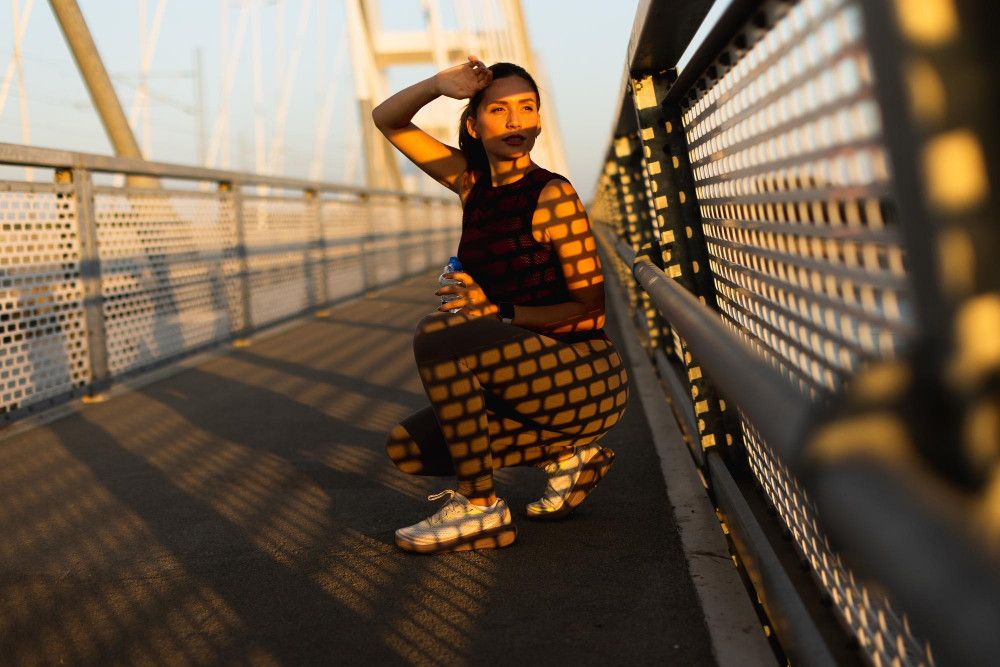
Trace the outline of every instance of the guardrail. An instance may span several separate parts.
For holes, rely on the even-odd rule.
[[[634,316],[732,544],[786,657],[794,664],[836,664],[859,659],[873,665],[994,664],[1000,652],[1000,337],[1000,240],[995,113],[987,3],[961,0],[886,3],[873,0],[734,0],[684,3],[640,2],[627,55],[621,99],[593,212],[599,240],[629,296]],[[804,586],[788,561],[807,569],[816,587]]]
[[[6,423],[77,396],[97,394],[113,381],[154,368],[226,341],[243,342],[253,332],[444,264],[457,245],[462,213],[457,201],[310,181],[0,144],[0,164],[55,169],[54,183],[0,181],[0,413]],[[153,177],[175,186],[140,188],[94,185],[95,173]]]

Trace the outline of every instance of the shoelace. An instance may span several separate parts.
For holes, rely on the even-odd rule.
[[[429,501],[435,501],[447,496],[448,500],[438,511],[427,519],[429,525],[436,525],[444,522],[456,515],[456,510],[464,512],[464,504],[456,498],[457,493],[449,488],[439,493],[427,496]]]
[[[582,464],[583,460],[580,452],[576,452],[573,456],[563,460],[551,463],[543,469],[552,477],[572,471],[578,465]]]
[[[549,482],[540,500],[545,506],[554,507],[562,502],[564,494],[570,489],[565,488],[558,489],[553,485],[552,481],[559,476],[573,474],[586,463],[583,457],[583,450],[579,450],[571,457],[557,462],[553,462],[542,468],[549,476]]]
[[[578,458],[580,454],[576,453],[574,455],[566,459],[559,461],[551,462],[542,468],[545,473],[550,477],[552,477],[564,472],[565,467],[575,462]]]
[[[544,490],[541,502],[545,505],[553,507],[560,502],[567,489],[563,488],[556,488],[552,483],[555,478],[575,472],[575,468],[583,463],[582,459],[579,454],[574,454],[574,456],[560,461],[551,463],[543,469],[549,476],[549,482]]]

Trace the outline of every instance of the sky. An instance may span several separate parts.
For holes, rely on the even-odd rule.
[[[284,31],[276,0],[250,0],[261,2],[261,64],[266,139],[273,140],[280,87],[292,85],[286,126],[283,172],[289,176],[307,177],[316,154],[317,126],[331,82],[338,81],[323,146],[322,181],[362,183],[364,170],[358,142],[360,132],[350,64],[345,60],[335,69],[339,43],[345,38],[343,0],[284,0]],[[592,196],[608,141],[637,0],[521,0],[531,43],[547,75],[549,90],[542,90],[542,118],[555,114],[560,126],[571,180],[585,202]],[[159,161],[198,165],[202,152],[201,126],[209,146],[221,104],[220,0],[146,0],[147,34],[159,2],[165,3],[162,25],[149,67],[151,158]],[[24,85],[30,145],[111,155],[111,148],[49,5],[45,0],[0,0],[6,6],[0,13],[0,99],[5,81],[10,85],[0,116],[0,143],[24,143],[16,69],[9,68],[15,46],[11,4],[15,3],[22,18],[26,5],[32,5],[22,44]],[[140,67],[139,0],[79,0],[80,6],[127,114],[133,104]],[[252,171],[255,165],[251,29],[249,25],[236,69],[232,96],[230,157],[232,169]],[[384,30],[418,29],[424,24],[420,0],[380,0]],[[391,93],[435,73],[430,65],[393,68],[388,77]],[[227,0],[230,49],[236,33],[241,0]],[[200,114],[196,96],[195,51],[200,52],[204,96]],[[452,3],[468,0],[441,0],[444,29],[457,27]],[[301,46],[294,79],[288,73],[294,44]],[[305,1],[311,5],[298,40],[300,11]],[[327,37],[324,53],[317,48],[321,24]],[[142,144],[142,123],[135,128],[136,139]],[[279,34],[284,34],[284,49],[279,48]]]

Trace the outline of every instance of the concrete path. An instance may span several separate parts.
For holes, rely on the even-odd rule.
[[[539,524],[514,516],[521,532],[515,545],[505,549],[428,557],[402,552],[393,545],[393,530],[427,516],[436,506],[426,496],[454,485],[454,479],[416,479],[397,472],[384,454],[384,434],[402,417],[426,405],[412,356],[411,337],[415,323],[435,306],[434,276],[427,276],[344,305],[293,328],[50,424],[0,441],[0,665],[380,665],[413,664],[462,665],[713,665],[709,634],[687,569],[643,407],[633,394],[626,417],[602,440],[618,453],[613,471],[576,513],[561,523]],[[499,490],[517,513],[540,495],[545,480],[538,469],[512,469],[499,472]],[[619,324],[609,317],[608,335],[620,343]]]

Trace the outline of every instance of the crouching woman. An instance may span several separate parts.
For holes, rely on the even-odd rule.
[[[421,320],[412,341],[416,362],[430,405],[402,420],[387,436],[387,452],[398,468],[407,474],[456,477],[458,487],[429,498],[447,498],[445,504],[427,519],[396,531],[396,544],[404,549],[428,553],[508,546],[517,534],[506,502],[495,495],[493,470],[510,466],[535,466],[545,471],[549,481],[541,498],[525,509],[529,519],[560,519],[576,508],[611,468],[615,452],[596,443],[625,413],[629,381],[621,358],[603,330],[605,315],[604,279],[589,218],[574,188],[565,178],[536,165],[529,154],[542,130],[539,91],[531,75],[519,66],[500,62],[488,67],[471,55],[468,62],[445,70],[390,97],[373,111],[374,124],[407,158],[462,199],[463,208],[462,236],[457,254],[463,270],[449,275],[462,283],[443,287],[437,293],[458,296]],[[461,118],[458,149],[439,142],[410,122],[417,111],[439,96],[470,100]]]

